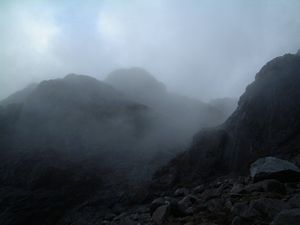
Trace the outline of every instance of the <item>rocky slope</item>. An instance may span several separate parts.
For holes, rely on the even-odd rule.
[[[257,74],[253,83],[249,85],[244,93],[239,100],[238,107],[225,123],[215,128],[205,129],[201,130],[195,137],[192,145],[189,150],[179,156],[170,162],[169,165],[157,172],[154,184],[157,188],[170,186],[184,182],[192,182],[195,180],[205,180],[230,173],[245,174],[250,163],[259,157],[271,155],[280,157],[292,160],[299,164],[300,130],[300,89],[298,88],[300,81],[300,55],[287,54],[283,56],[276,58],[267,63]]]
[[[296,166],[289,162],[271,157],[262,158],[252,164],[251,171],[257,171],[249,176],[226,176],[220,177],[211,182],[199,183],[192,186],[182,186],[179,188],[174,188],[166,192],[162,192],[154,198],[152,202],[142,205],[136,207],[117,215],[112,213],[106,215],[102,222],[103,225],[132,225],[136,224],[161,225],[251,225],[298,225],[300,217],[300,180],[299,182],[300,170]],[[297,179],[293,181],[282,180],[282,172],[287,177]],[[254,178],[260,176],[260,181],[256,182]]]

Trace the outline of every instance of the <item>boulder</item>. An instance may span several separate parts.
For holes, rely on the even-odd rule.
[[[214,198],[216,199],[212,199],[208,201],[206,205],[208,210],[213,213],[218,213],[223,211],[224,207],[224,205],[222,199]]]
[[[242,223],[242,219],[239,217],[237,216],[233,218],[231,225],[241,225]]]
[[[202,183],[202,185],[200,185],[194,188],[192,192],[192,194],[198,194],[202,193],[205,189],[205,187]]]
[[[155,199],[151,202],[150,207],[150,211],[152,212],[160,206],[164,205],[166,202],[164,198],[162,197],[160,197]]]
[[[235,194],[239,194],[245,192],[244,187],[242,184],[238,183],[234,184],[230,191],[230,193]]]
[[[264,218],[272,218],[282,210],[285,209],[286,205],[283,201],[277,199],[263,198],[259,198],[261,199],[253,200],[250,202],[245,202],[237,203],[233,206],[232,211],[233,214],[240,217],[245,219]]]
[[[254,182],[260,181],[266,179],[274,179],[279,180],[284,182],[297,181],[299,180],[300,176],[300,171],[298,167],[292,163],[288,161],[273,157],[264,157],[266,158],[261,158],[257,160],[253,163],[251,165],[250,172],[252,179],[253,177]]]
[[[199,200],[198,198],[192,195],[188,195],[178,202],[178,206],[180,211],[184,214],[191,214],[192,210],[191,209],[192,206],[196,204]]]
[[[157,208],[154,212],[152,216],[153,221],[158,225],[159,225],[163,224],[167,217],[168,217],[170,211],[170,207],[167,203],[167,205],[164,205]]]
[[[264,218],[269,217],[267,218],[272,218],[277,215],[280,211],[286,208],[286,204],[281,200],[277,199],[266,198],[262,198],[257,200],[251,201],[251,202],[249,206],[249,210],[255,209],[256,210],[259,212],[261,217]]]
[[[259,212],[256,210],[252,208],[250,211],[249,207],[249,203],[247,202],[239,202],[234,205],[231,210],[232,214],[242,218],[247,218],[245,219],[252,218],[259,216]]]
[[[265,192],[269,192],[278,193],[284,194],[286,191],[285,185],[282,183],[276,180],[272,179],[268,180],[266,180],[262,181],[262,186]]]
[[[285,185],[282,183],[274,179],[269,179],[267,180],[259,181],[259,182],[252,184],[246,186],[243,190],[246,192],[268,192],[284,194],[286,191]]]
[[[201,195],[202,196],[200,196],[202,200],[207,201],[211,199],[216,198],[220,196],[221,196],[222,192],[222,190],[218,188],[214,188],[210,189],[206,189]]]
[[[299,225],[300,217],[300,208],[296,208],[294,209],[284,210],[277,215],[271,224],[272,225]]]
[[[189,190],[186,188],[180,188],[176,189],[176,191],[174,192],[174,196],[178,197],[181,196],[185,196],[189,194]]]
[[[289,208],[300,208],[300,193],[293,195],[293,197],[292,197],[288,200],[288,204]]]

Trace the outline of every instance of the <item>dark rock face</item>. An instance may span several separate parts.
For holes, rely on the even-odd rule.
[[[154,222],[159,225],[163,223],[167,217],[169,213],[170,207],[169,205],[164,205],[159,207],[154,211],[154,212],[152,216]]]
[[[297,166],[290,162],[273,157],[267,157],[259,159],[258,160],[251,164],[250,173],[251,173],[251,177],[256,181],[267,179],[277,179],[283,181],[295,181],[299,180],[300,176],[300,170]]]
[[[300,153],[296,151],[293,146],[289,149],[288,145],[297,145],[300,125],[299,123],[300,97],[300,91],[297,87],[300,82],[300,57],[297,55],[292,55],[288,54],[274,59],[267,63],[256,76],[255,81],[247,87],[246,91],[240,98],[238,108],[224,125],[232,137],[233,135],[232,145],[228,147],[225,151],[230,162],[232,162],[232,169],[244,168],[248,161],[252,161],[263,155],[282,155],[286,157],[292,157]]]
[[[288,204],[290,208],[300,208],[300,194],[296,194],[294,195],[288,200]]]
[[[247,173],[247,169],[251,162],[262,156],[278,156],[285,159],[294,159],[299,155],[300,143],[300,90],[298,87],[300,83],[300,56],[288,54],[281,57],[276,58],[267,63],[257,74],[254,82],[248,86],[245,92],[239,100],[238,107],[225,123],[218,127],[200,131],[194,138],[193,144],[188,151],[182,154],[173,160],[164,168],[158,172],[154,178],[154,187],[166,186],[185,181],[191,182],[196,179],[208,179],[231,172],[242,174]]]
[[[296,209],[286,210],[281,212],[274,220],[271,224],[272,225],[281,225],[286,224],[291,225],[295,225],[299,224],[300,218],[300,208],[298,208]]]
[[[233,213],[241,218],[248,219],[260,219],[258,218],[265,219],[271,219],[276,215],[283,209],[286,207],[283,201],[276,199],[264,198],[248,202],[238,203],[232,207],[232,211]]]
[[[0,180],[1,184],[0,191],[0,209],[2,213],[0,219],[0,224],[13,224],[18,225],[27,224],[31,224],[35,225],[42,224],[48,225],[55,224],[71,209],[94,196],[102,188],[105,169],[100,167],[94,167],[91,161],[87,164],[72,161],[60,153],[48,151],[47,153],[43,152],[33,152],[29,154],[21,154],[9,153],[1,155],[2,162],[0,166]]]

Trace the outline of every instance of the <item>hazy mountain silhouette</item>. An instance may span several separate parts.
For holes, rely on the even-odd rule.
[[[33,92],[37,85],[37,84],[34,83],[29,85],[23,89],[11,95],[5,99],[1,101],[0,100],[0,105],[6,105],[16,103],[20,103],[24,102],[27,97]]]
[[[0,189],[2,200],[8,202],[0,207],[7,212],[0,217],[0,223],[19,224],[52,224],[65,217],[65,212],[78,206],[86,201],[101,201],[97,206],[100,214],[104,215],[109,206],[116,204],[122,199],[122,203],[129,201],[138,201],[142,199],[136,196],[139,189],[143,189],[155,170],[172,158],[187,145],[194,129],[206,125],[212,125],[216,123],[221,113],[209,105],[198,101],[168,93],[163,85],[145,71],[140,69],[114,71],[109,77],[111,82],[116,73],[114,84],[119,81],[121,85],[111,85],[88,76],[71,74],[62,79],[47,80],[37,84],[31,85],[3,100],[0,107],[0,134],[1,158],[6,161],[0,166],[1,180]],[[121,193],[134,189],[138,190],[125,195]],[[61,213],[56,215],[56,209]],[[45,196],[47,201],[42,201]],[[192,124],[194,128],[189,128]]]
[[[189,137],[197,131],[201,127],[213,126],[221,123],[231,114],[225,109],[217,108],[207,103],[202,102],[202,101],[186,97],[173,93],[168,92],[164,84],[156,80],[153,76],[143,69],[139,68],[130,68],[128,69],[123,69],[117,70],[108,75],[107,79],[105,81],[124,93],[131,99],[137,102],[145,104],[151,107],[155,110],[165,115],[170,121],[175,126],[183,132],[182,135],[186,135]]]
[[[238,99],[232,98],[218,98],[210,101],[209,104],[216,108],[217,109],[223,114],[223,118],[225,120],[221,122],[223,122],[232,114],[237,107]]]

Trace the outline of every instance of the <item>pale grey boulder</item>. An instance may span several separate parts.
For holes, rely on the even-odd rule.
[[[255,182],[267,179],[274,179],[286,182],[291,181],[295,181],[299,180],[300,176],[300,169],[294,164],[288,161],[284,160],[274,157],[264,157],[266,158],[261,158],[257,160],[253,163],[251,164],[250,173],[251,177],[253,178]]]

